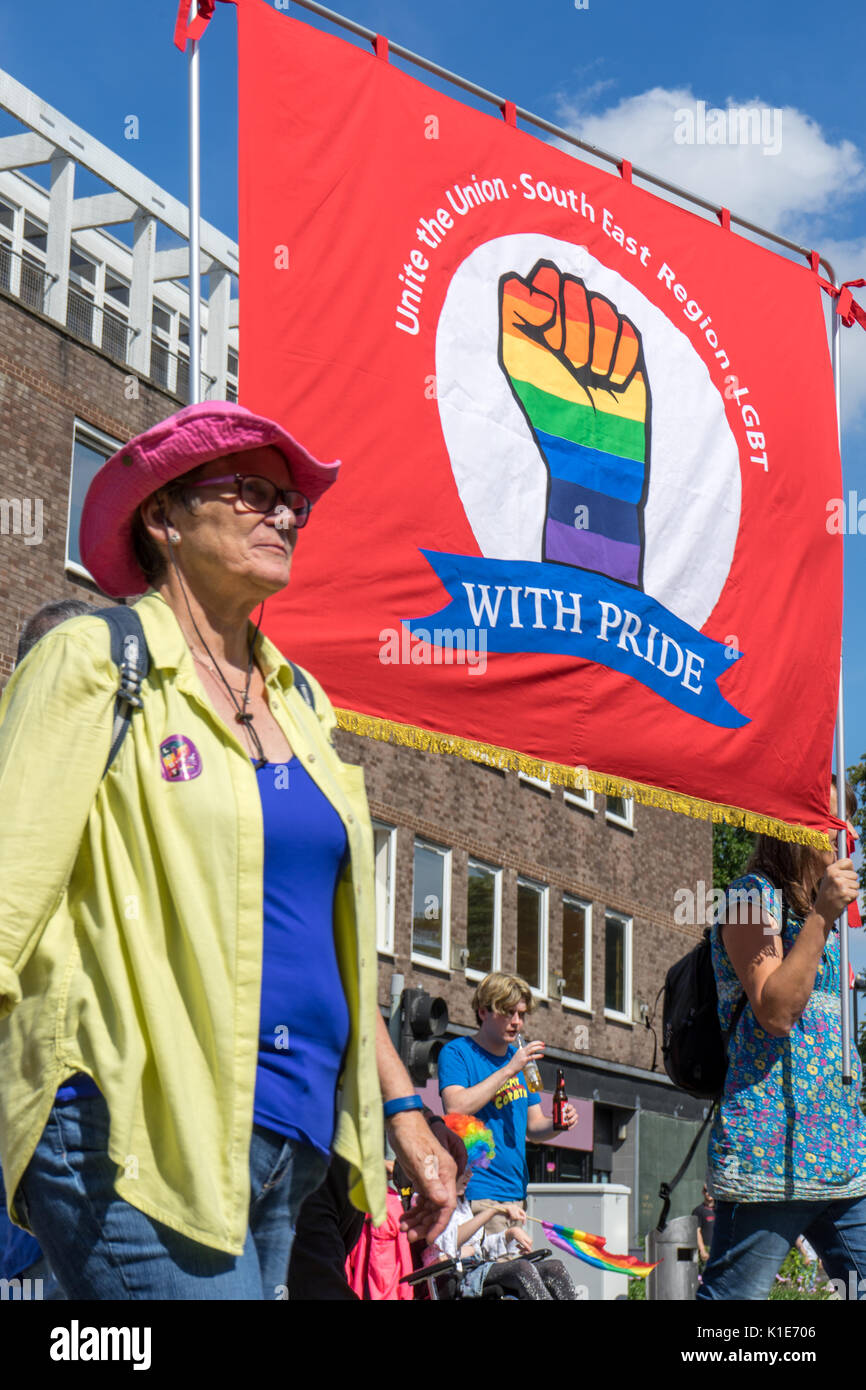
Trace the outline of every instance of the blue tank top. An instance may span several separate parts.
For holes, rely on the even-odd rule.
[[[348,848],[343,822],[296,757],[286,764],[270,763],[256,771],[264,822],[263,958],[258,1065],[254,1109],[254,1122],[286,1137],[310,1144],[327,1157],[334,1134],[336,1086],[349,1034],[349,1015],[337,960],[333,926],[334,896]]]
[[[348,850],[345,830],[339,816],[295,757],[285,764],[268,763],[256,772],[262,806],[264,839],[262,979],[258,1061],[253,1122],[287,1137],[310,1144],[327,1157],[334,1133],[336,1086],[349,1034],[349,1014],[338,966],[333,931],[334,895]],[[58,1089],[55,1099],[61,1103],[100,1093],[93,1079],[80,1072]]]

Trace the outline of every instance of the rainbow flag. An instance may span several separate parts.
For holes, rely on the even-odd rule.
[[[607,1272],[624,1274],[630,1277],[645,1278],[656,1265],[642,1262],[633,1256],[612,1254],[605,1249],[606,1243],[604,1237],[543,1221],[541,1223],[547,1239],[553,1244],[582,1260]]]

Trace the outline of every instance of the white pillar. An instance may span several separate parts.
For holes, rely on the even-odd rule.
[[[209,288],[206,345],[206,372],[208,377],[215,378],[214,385],[209,387],[209,398],[225,401],[231,278],[231,272],[223,267],[214,267],[209,273]]]
[[[144,212],[139,212],[133,220],[133,255],[130,297],[130,327],[134,331],[130,347],[129,364],[141,377],[148,377],[150,373],[152,318],[157,222],[154,217]]]
[[[46,257],[46,268],[49,279],[44,304],[45,313],[62,324],[66,323],[69,274],[69,259],[73,211],[75,162],[69,155],[57,154],[50,160],[50,189]]]

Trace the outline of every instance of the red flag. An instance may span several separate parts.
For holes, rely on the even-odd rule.
[[[240,7],[241,394],[246,405],[277,417],[323,457],[343,457],[343,472],[299,539],[290,590],[269,602],[265,626],[282,647],[320,676],[349,728],[420,747],[476,756],[578,782],[701,816],[721,805],[729,819],[824,845],[840,655],[842,546],[827,500],[842,497],[831,372],[816,274],[540,141],[495,115],[473,110],[391,67],[384,42],[374,54],[249,1]]]
[[[216,0],[196,0],[196,15],[190,20],[191,0],[179,0],[179,4],[174,33],[174,44],[184,53],[187,40],[194,41],[202,36],[210,21],[215,9]],[[236,3],[236,0],[222,0],[226,3]]]

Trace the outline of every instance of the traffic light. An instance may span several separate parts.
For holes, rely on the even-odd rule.
[[[444,1045],[442,1037],[448,1027],[448,1011],[445,999],[432,997],[423,989],[404,989],[401,1001],[401,1021],[400,1054],[414,1085],[421,1087],[432,1077],[436,1076],[436,1064],[439,1053]]]

